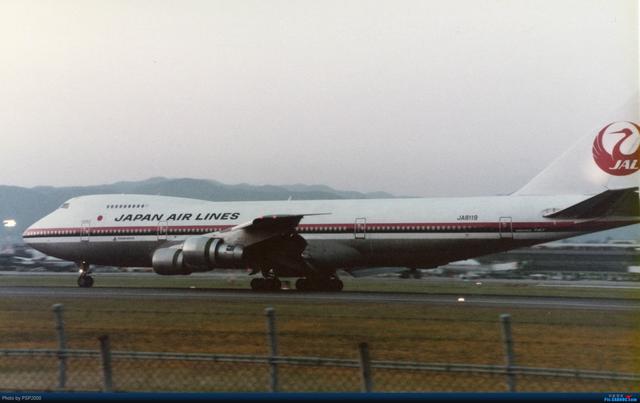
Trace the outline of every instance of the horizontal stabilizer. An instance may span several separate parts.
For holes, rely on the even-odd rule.
[[[636,217],[640,215],[640,200],[638,194],[638,187],[631,187],[622,189],[608,190],[598,194],[588,199],[562,210],[545,215],[546,218],[567,219],[584,219],[599,218],[607,216],[629,216]]]

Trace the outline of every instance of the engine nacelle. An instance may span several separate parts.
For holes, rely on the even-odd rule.
[[[194,271],[184,265],[184,260],[182,250],[173,248],[162,248],[155,251],[152,257],[152,266],[155,273],[162,275],[186,275],[190,274]]]
[[[191,267],[206,267],[210,269],[221,268],[245,268],[244,253],[243,247],[239,245],[234,245],[226,244],[221,238],[199,237],[192,237],[185,240],[182,246],[182,251],[184,264]]]
[[[153,269],[157,274],[166,275],[187,275],[194,272],[205,271],[217,268],[244,268],[245,266],[243,247],[238,245],[230,245],[225,243],[222,239],[206,237],[191,237],[184,241],[182,249],[172,248],[162,248],[155,251],[152,257],[152,265]]]

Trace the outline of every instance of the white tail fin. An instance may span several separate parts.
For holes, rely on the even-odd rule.
[[[535,177],[526,185],[514,194],[519,195],[578,194],[594,194],[602,192],[608,189],[620,189],[640,186],[640,124],[629,121],[619,121],[605,125],[601,128],[586,135],[552,164]]]

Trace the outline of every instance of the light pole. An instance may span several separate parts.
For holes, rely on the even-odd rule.
[[[17,224],[16,220],[14,219],[7,219],[3,220],[3,226],[6,232],[5,241],[9,241],[7,243],[11,245],[14,241],[12,238],[13,232],[13,228],[15,228]]]

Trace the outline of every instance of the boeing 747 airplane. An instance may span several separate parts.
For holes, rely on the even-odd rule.
[[[598,132],[589,135],[520,190],[508,196],[484,197],[245,202],[212,202],[181,198],[146,195],[99,195],[76,197],[65,202],[55,211],[33,224],[23,235],[24,241],[45,254],[79,263],[78,286],[92,287],[91,265],[134,266],[151,267],[160,275],[182,275],[218,269],[244,268],[261,275],[250,282],[253,290],[278,290],[281,285],[280,278],[294,277],[297,290],[340,291],[343,285],[335,272],[340,269],[352,274],[375,267],[433,268],[454,261],[633,224],[640,222],[640,201],[638,193],[640,162],[640,125],[623,121],[608,124]]]

